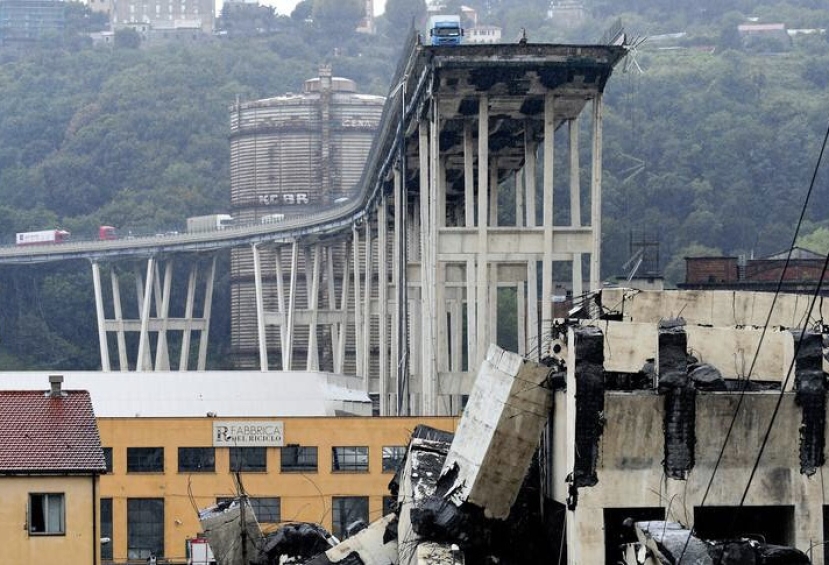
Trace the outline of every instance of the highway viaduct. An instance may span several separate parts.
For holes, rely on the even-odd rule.
[[[602,147],[602,94],[615,66],[627,53],[625,45],[571,45],[526,43],[443,47],[422,46],[412,34],[394,76],[379,128],[355,198],[340,206],[276,224],[244,226],[208,233],[0,248],[0,264],[25,264],[87,259],[92,267],[102,371],[171,370],[166,338],[170,332],[182,332],[178,371],[188,370],[192,335],[198,334],[197,371],[205,368],[217,252],[242,245],[252,249],[260,370],[319,370],[321,335],[331,344],[333,372],[361,375],[367,391],[378,399],[381,415],[457,413],[500,322],[514,324],[520,355],[542,357],[553,314],[554,282],[565,280],[576,299],[600,287]],[[183,316],[170,317],[171,284],[175,259],[184,255],[206,257],[206,261],[190,261]],[[139,312],[131,319],[122,310],[118,264],[144,264],[135,277]],[[278,287],[275,309],[266,307],[261,289],[265,257],[272,258]],[[268,352],[267,329],[277,332],[278,352]],[[138,332],[137,351],[128,352],[125,335]],[[101,269],[109,271],[111,290],[105,293]]]

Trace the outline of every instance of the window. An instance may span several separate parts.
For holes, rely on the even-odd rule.
[[[101,558],[104,560],[113,560],[113,544],[112,540],[113,532],[113,502],[112,498],[101,498],[100,503],[100,528],[102,541],[101,542]]]
[[[249,504],[255,515],[258,522],[263,523],[276,523],[281,522],[281,499],[278,497],[248,497]],[[217,505],[235,500],[228,497],[220,497],[215,500]]]
[[[266,447],[231,447],[229,452],[230,458],[230,472],[267,472]]]
[[[347,447],[332,447],[332,471],[359,472],[368,472],[368,447],[364,446],[349,446]]]
[[[152,556],[162,556],[164,552],[164,501],[160,498],[138,498],[127,500],[127,559],[147,559]]]
[[[113,451],[111,447],[103,447],[103,451],[107,473],[112,473],[113,469],[113,461],[112,459],[113,455]]]
[[[64,509],[64,493],[34,493],[29,495],[29,533],[36,535],[61,535],[65,533]]]
[[[310,446],[288,445],[281,448],[281,472],[316,472],[318,465],[318,450],[316,446]]]
[[[277,523],[281,521],[281,505],[280,498],[276,497],[253,497],[249,498],[253,511],[259,523]]]
[[[213,447],[178,447],[178,472],[215,472],[215,451]]]
[[[396,472],[398,467],[403,461],[406,455],[407,448],[404,446],[383,446],[382,451],[382,472]]]
[[[347,535],[348,530],[351,525],[360,520],[368,523],[368,497],[332,497],[332,534],[339,539],[344,539]]]
[[[164,464],[163,460],[164,452],[163,447],[135,447],[131,448],[127,447],[127,473],[138,472],[164,472]]]

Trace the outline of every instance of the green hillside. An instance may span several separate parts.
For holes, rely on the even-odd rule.
[[[531,42],[594,42],[620,16],[637,48],[634,56],[619,66],[609,83],[605,99],[603,276],[619,275],[630,254],[630,232],[645,228],[659,240],[661,267],[671,283],[682,281],[684,256],[699,253],[764,254],[788,248],[817,162],[829,118],[829,45],[826,34],[797,35],[789,39],[761,37],[747,42],[736,33],[739,22],[780,22],[792,29],[826,28],[829,1],[777,5],[743,2],[670,3],[662,1],[584,2],[584,19],[576,24],[547,19],[548,3],[535,0],[463,2],[477,9],[478,22],[502,26],[505,42],[525,31]],[[315,76],[320,63],[332,64],[335,74],[353,79],[364,93],[386,94],[408,21],[421,21],[426,10],[408,0],[391,0],[374,36],[353,33],[334,9],[349,3],[305,0],[291,18],[265,12],[265,29],[247,38],[247,22],[220,20],[220,27],[233,32],[206,42],[138,48],[130,36],[117,36],[114,48],[95,48],[82,40],[46,41],[22,53],[0,52],[0,243],[12,244],[14,232],[59,227],[69,229],[75,237],[92,236],[100,223],[136,233],[181,230],[186,216],[225,210],[229,203],[229,107],[235,102],[300,91],[304,80]],[[88,264],[0,269],[0,357],[6,369],[55,367],[70,369],[97,368],[98,357]],[[829,203],[826,174],[821,171],[804,225],[804,240],[829,252]],[[227,365],[229,307],[226,278],[217,290],[216,327],[210,334],[225,346],[214,348],[213,367]],[[448,1],[447,10],[460,10],[460,2]]]

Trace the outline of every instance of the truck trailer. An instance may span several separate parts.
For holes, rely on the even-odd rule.
[[[233,226],[233,219],[231,215],[219,213],[221,214],[212,214],[203,216],[189,217],[186,221],[186,229],[187,233],[196,233],[222,230]]]
[[[98,235],[98,239],[102,241],[114,240],[118,239],[117,231],[115,227],[106,225],[101,225],[103,226],[99,226]]]
[[[67,241],[71,235],[69,231],[57,229],[47,230],[25,232],[20,232],[16,233],[16,245],[20,246],[29,245],[55,244]]]
[[[429,18],[429,28],[430,44],[434,46],[453,45],[458,45],[462,43],[463,31],[459,15],[434,15]]]

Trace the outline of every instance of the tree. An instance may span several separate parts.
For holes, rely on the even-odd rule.
[[[402,33],[413,25],[417,27],[425,20],[427,9],[425,0],[386,0],[385,15],[393,34],[397,34]]]
[[[333,36],[341,39],[353,34],[364,15],[364,8],[362,0],[314,0],[312,15],[314,21],[322,31]]]
[[[826,254],[829,253],[829,229],[825,227],[819,227],[812,232],[798,238],[797,242],[797,246],[822,254]]]
[[[93,32],[99,32],[107,30],[109,23],[108,15],[104,12],[93,11],[90,7],[80,2],[70,1],[65,3],[65,30],[67,34],[77,34]]]
[[[301,0],[290,14],[291,19],[296,22],[303,22],[312,17],[313,5],[313,0]]]
[[[137,31],[131,28],[123,28],[115,31],[113,40],[115,48],[128,49],[139,49],[141,42],[141,36]]]

